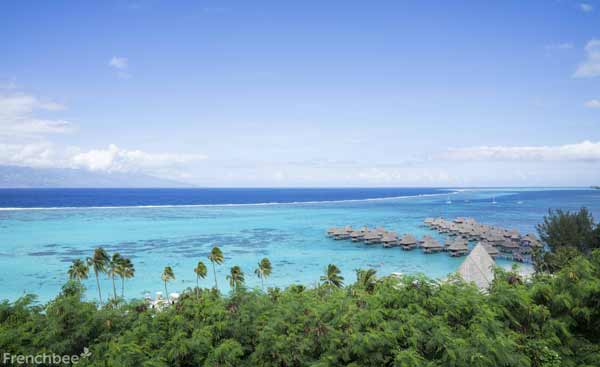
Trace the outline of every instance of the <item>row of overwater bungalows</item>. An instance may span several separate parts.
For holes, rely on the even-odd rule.
[[[358,229],[354,229],[349,226],[344,227],[337,227],[331,228],[327,231],[327,235],[332,238],[338,240],[345,240],[349,239],[355,242],[363,242],[367,244],[382,244],[385,248],[395,247],[399,247],[405,250],[412,250],[418,247],[422,248],[424,253],[434,253],[444,251],[448,251],[454,256],[460,256],[468,253],[467,241],[463,243],[457,240],[455,245],[445,247],[437,240],[430,236],[425,236],[420,240],[411,234],[405,234],[400,236],[395,232],[386,230],[380,227],[372,229],[365,227]]]
[[[429,218],[425,219],[424,224],[430,228],[448,236],[448,241],[454,241],[455,243],[447,248],[457,248],[456,239],[460,242],[477,241],[481,243],[492,257],[509,254],[512,259],[518,261],[524,261],[529,258],[533,249],[543,247],[543,245],[534,234],[521,235],[519,231],[515,229],[511,230],[494,226],[479,223],[472,218],[464,218],[460,217],[453,220],[447,220],[443,218]]]

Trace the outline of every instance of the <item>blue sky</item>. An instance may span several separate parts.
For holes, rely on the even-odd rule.
[[[283,1],[141,1],[68,2],[6,1],[0,3],[0,164],[141,172],[207,186],[428,186],[587,185],[600,184],[600,1],[453,1],[318,1],[287,2]]]

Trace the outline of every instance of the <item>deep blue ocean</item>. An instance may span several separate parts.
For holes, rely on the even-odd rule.
[[[417,250],[408,252],[346,241],[334,241],[325,236],[326,228],[333,226],[382,226],[401,234],[409,232],[419,237],[427,234],[444,239],[421,224],[424,218],[434,216],[470,216],[484,223],[519,229],[522,233],[532,232],[550,208],[572,210],[587,206],[596,218],[600,218],[600,190],[578,188],[570,189],[469,189],[465,190],[406,188],[358,189],[0,189],[0,299],[15,299],[26,293],[36,293],[41,301],[47,301],[56,294],[67,279],[67,270],[72,260],[89,256],[98,245],[132,258],[136,268],[136,277],[126,283],[126,296],[132,298],[163,290],[160,274],[165,265],[173,266],[176,277],[169,290],[180,291],[195,285],[194,267],[200,259],[209,265],[206,257],[213,245],[219,245],[227,261],[217,268],[219,287],[228,292],[226,276],[231,266],[239,265],[245,273],[248,287],[257,287],[261,282],[253,275],[256,264],[265,256],[273,262],[273,274],[266,282],[267,286],[286,286],[295,282],[311,286],[317,282],[327,264],[334,263],[340,267],[347,283],[355,281],[354,269],[371,267],[383,276],[392,272],[421,273],[440,279],[455,271],[463,259],[450,257],[445,253],[426,255]],[[86,283],[89,298],[94,299],[97,293],[95,281],[90,278]],[[104,275],[100,284],[105,295],[113,288]],[[207,287],[214,283],[212,275],[200,282]],[[501,266],[511,266],[508,261],[498,261]]]
[[[371,199],[423,195],[444,192],[443,189],[417,188],[319,188],[312,189],[298,188],[242,188],[168,189],[0,189],[0,208],[98,207],[199,205],[296,203]]]

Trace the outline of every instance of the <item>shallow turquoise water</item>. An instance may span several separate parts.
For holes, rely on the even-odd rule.
[[[66,272],[72,259],[89,257],[96,246],[103,246],[111,253],[115,251],[131,257],[136,267],[136,277],[126,284],[126,297],[140,297],[147,292],[153,293],[164,288],[159,276],[165,265],[173,266],[177,279],[169,285],[169,291],[179,291],[195,285],[194,267],[199,259],[209,265],[209,277],[200,283],[205,286],[213,285],[212,270],[206,256],[214,244],[220,246],[226,257],[225,264],[216,268],[220,288],[228,290],[226,275],[231,266],[240,265],[245,272],[248,286],[257,288],[260,284],[253,271],[262,257],[269,257],[273,265],[273,274],[266,282],[266,286],[285,286],[292,283],[315,284],[329,262],[337,264],[348,282],[354,281],[354,269],[372,267],[381,275],[393,272],[424,273],[432,277],[443,277],[456,269],[463,259],[451,258],[445,253],[425,255],[418,251],[405,252],[398,248],[386,249],[381,247],[328,239],[325,235],[327,227],[344,225],[363,226],[382,226],[400,233],[410,232],[420,237],[425,234],[438,235],[421,226],[423,219],[430,216],[471,216],[481,222],[532,232],[549,208],[577,209],[586,205],[598,218],[600,214],[600,190],[551,190],[530,189],[526,190],[484,190],[459,192],[451,195],[330,203],[262,205],[137,208],[34,210],[0,211],[0,298],[14,299],[26,292],[36,293],[43,302],[54,296],[67,278]],[[97,293],[94,279],[90,278],[86,283],[89,298],[94,298]],[[113,288],[104,275],[101,279],[103,294],[108,294]]]

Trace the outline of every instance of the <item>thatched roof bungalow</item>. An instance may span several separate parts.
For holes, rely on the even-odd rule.
[[[431,239],[426,241],[422,244],[422,246],[424,253],[431,253],[438,252],[443,250],[443,246],[435,239]]]
[[[403,250],[410,250],[414,249],[417,245],[417,240],[413,235],[409,234],[404,234],[399,243]]]
[[[467,242],[465,241],[454,241],[447,249],[451,256],[457,257],[466,255],[468,253],[468,249]]]

